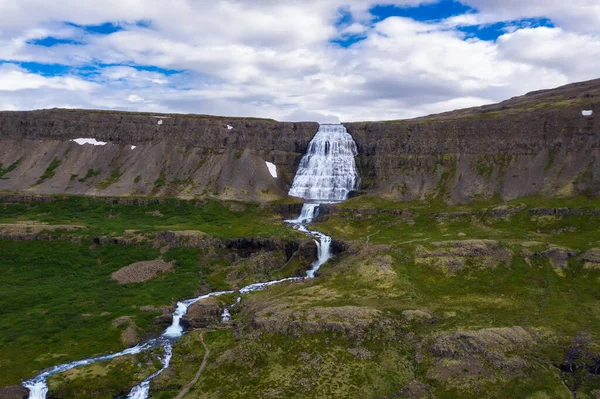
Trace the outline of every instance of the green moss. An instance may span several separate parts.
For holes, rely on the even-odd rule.
[[[85,182],[87,179],[92,178],[97,176],[101,173],[101,169],[93,170],[95,169],[88,169],[88,170],[85,176],[84,177],[79,179],[80,182]]]
[[[21,161],[21,159],[18,159],[18,160],[9,165],[6,169],[3,169],[3,165],[4,164],[0,163],[0,179],[1,179],[5,180],[9,178],[3,176],[11,172],[16,169],[19,165]]]
[[[63,162],[55,158],[54,158],[52,162],[50,164],[46,169],[44,173],[37,182],[36,184],[40,184],[46,180],[49,179],[53,178],[56,172],[55,171],[61,164]]]
[[[154,181],[155,188],[164,186],[166,183],[166,178],[164,170],[161,170],[161,171],[158,178]]]
[[[554,162],[557,150],[555,149],[557,148],[550,148],[548,154],[548,158],[544,171],[548,171],[552,166]]]
[[[111,173],[110,177],[103,181],[95,184],[96,188],[101,189],[105,189],[107,188],[118,181],[123,174],[125,172],[121,172],[120,168],[115,168]]]

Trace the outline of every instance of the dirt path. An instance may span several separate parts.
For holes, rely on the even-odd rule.
[[[189,391],[198,381],[201,374],[206,366],[210,353],[210,351],[206,344],[204,340],[204,332],[201,332],[200,339],[205,349],[205,354],[202,362],[198,370],[193,379],[184,386],[179,393],[174,399],[181,399],[185,397]]]

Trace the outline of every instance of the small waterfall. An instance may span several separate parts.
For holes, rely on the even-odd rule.
[[[302,225],[305,224],[310,223],[318,216],[319,212],[319,205],[321,204],[315,203],[304,203],[299,217],[295,219],[287,220],[286,221],[293,224],[298,224]]]
[[[358,188],[360,181],[354,158],[357,153],[356,144],[343,125],[320,125],[317,133],[309,144],[307,152],[302,159],[288,195],[302,198],[308,201],[319,203],[338,202],[347,199],[348,193]]]
[[[309,230],[305,227],[318,215],[320,204],[340,202],[346,199],[349,192],[357,188],[360,182],[355,164],[356,146],[351,136],[342,125],[321,125],[317,133],[309,145],[309,150],[303,157],[289,194],[303,198],[307,200],[302,209],[301,215],[296,219],[286,221],[293,224],[296,229],[314,238],[318,249],[317,259],[306,273],[306,277],[292,277],[267,282],[251,284],[240,289],[236,303],[241,302],[241,296],[256,291],[264,290],[270,286],[286,282],[292,282],[314,278],[319,269],[330,257],[331,237],[319,232]],[[55,366],[24,382],[23,386],[29,389],[29,399],[45,399],[48,392],[47,378],[71,369],[127,355],[136,354],[161,346],[165,354],[161,360],[163,367],[132,389],[127,397],[129,399],[148,399],[151,381],[169,367],[172,355],[173,344],[184,335],[184,329],[180,322],[191,305],[203,299],[234,293],[234,291],[217,292],[178,302],[171,325],[157,338],[151,339],[117,353],[80,360]],[[222,322],[230,321],[231,315],[228,308],[222,312]]]

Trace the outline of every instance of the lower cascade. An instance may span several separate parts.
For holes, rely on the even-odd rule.
[[[292,282],[315,278],[320,268],[331,256],[331,237],[319,232],[308,230],[306,225],[312,222],[318,215],[320,204],[344,201],[350,192],[358,188],[360,181],[354,159],[356,152],[356,145],[351,136],[342,125],[321,125],[318,132],[310,143],[307,152],[303,157],[291,188],[289,195],[302,198],[306,201],[298,218],[285,221],[292,225],[294,229],[313,237],[317,246],[317,259],[306,273],[306,277],[293,277],[248,285],[239,290],[236,304],[241,301],[241,296],[256,291],[263,290],[273,285],[285,282]],[[116,353],[79,360],[55,366],[24,382],[23,386],[29,389],[29,399],[45,399],[48,392],[47,378],[75,368],[128,355],[136,354],[158,347],[163,348],[163,355],[161,359],[162,367],[131,390],[126,398],[133,399],[148,399],[151,381],[169,367],[174,343],[186,333],[180,322],[191,305],[206,298],[234,293],[236,291],[223,291],[211,293],[187,300],[179,301],[173,315],[172,324],[158,337],[142,342],[135,346]],[[222,322],[228,322],[232,315],[227,307],[222,313]]]

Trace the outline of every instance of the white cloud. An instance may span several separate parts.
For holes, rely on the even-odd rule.
[[[0,91],[16,92],[16,91],[32,89],[48,88],[72,91],[86,92],[90,92],[97,88],[96,84],[74,77],[69,76],[61,77],[48,77],[28,72],[24,69],[12,64],[4,64],[0,66]]]
[[[596,77],[595,65],[600,53],[600,10],[595,1],[574,0],[569,4],[556,0],[532,0],[526,4],[519,1],[463,0],[482,12],[465,14],[436,23],[426,23],[395,17],[375,22],[368,11],[373,4],[418,4],[435,1],[306,0],[213,1],[178,0],[168,4],[157,0],[110,0],[82,3],[78,1],[0,0],[0,57],[6,60],[64,64],[74,68],[99,64],[98,70],[86,77],[72,75],[52,77],[35,74],[11,64],[0,65],[0,108],[25,109],[56,106],[121,109],[166,112],[187,112],[270,117],[285,120],[316,120],[321,121],[391,119],[415,116],[501,100],[528,91]],[[552,18],[560,26],[556,28],[510,28],[495,43],[468,38],[455,27],[544,16]],[[63,21],[83,25],[110,22],[124,27],[121,31],[107,35],[92,34]],[[41,39],[48,36],[75,40],[83,45],[63,44],[51,47],[36,46],[28,43],[31,39]],[[359,34],[366,39],[346,49],[335,44],[330,40]],[[334,26],[343,12],[351,12],[355,20],[339,27]],[[152,71],[133,68],[135,64],[159,67]],[[163,74],[160,68],[185,71],[177,74]],[[135,25],[138,20],[149,21],[149,27]]]

